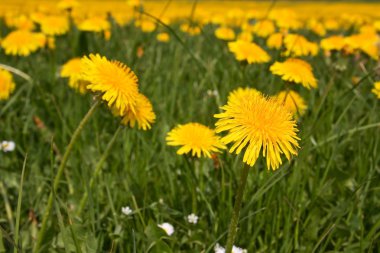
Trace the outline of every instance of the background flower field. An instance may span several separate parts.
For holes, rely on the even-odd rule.
[[[254,88],[271,97],[285,90],[294,90],[304,99],[307,108],[295,115],[300,137],[298,155],[284,161],[278,170],[267,170],[265,158],[260,157],[249,172],[235,245],[252,252],[378,252],[380,247],[380,138],[379,89],[373,84],[380,80],[379,55],[380,5],[376,3],[315,3],[215,1],[78,1],[78,5],[63,6],[77,1],[59,1],[0,2],[1,27],[0,68],[8,70],[13,76],[15,87],[8,97],[0,100],[0,140],[13,141],[16,145],[13,151],[0,150],[0,252],[37,252],[35,246],[50,192],[55,198],[40,252],[218,252],[216,245],[225,245],[244,154],[232,155],[227,149],[208,157],[175,154],[178,148],[167,145],[167,134],[179,124],[198,122],[214,130],[217,119],[213,115],[220,113],[231,91],[241,87]],[[151,102],[156,118],[145,132],[137,126],[124,125],[103,103],[85,125],[72,150],[57,191],[52,191],[54,178],[63,158],[63,154],[77,126],[96,99],[91,92],[82,93],[70,87],[68,78],[61,78],[61,67],[72,58],[87,56],[93,53],[124,63],[138,76],[139,89]],[[44,31],[45,42],[27,56],[7,54],[6,36],[15,30],[30,29],[40,33],[43,14],[68,18],[69,28],[60,35]],[[290,57],[302,59],[310,65],[318,86],[311,88],[282,78],[271,71],[274,62],[283,62]],[[260,63],[237,59],[229,43],[234,42],[247,24],[253,41],[269,55],[270,59]],[[299,55],[295,47],[281,44],[279,48],[268,47],[268,37],[274,33],[303,35],[318,51]],[[334,35],[345,37],[341,49],[330,49],[320,42]],[[275,28],[267,35],[259,34],[267,28],[253,28],[259,20],[270,20]],[[83,22],[94,17],[101,19],[86,27]],[[84,194],[88,200],[78,213]],[[97,167],[100,172],[90,185]],[[215,32],[221,27],[230,29],[226,31]],[[50,23],[53,28],[59,25]]]

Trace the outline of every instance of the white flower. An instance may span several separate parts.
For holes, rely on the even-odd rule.
[[[163,224],[158,224],[158,228],[159,227],[165,231],[168,236],[171,236],[174,232],[174,227],[169,223],[161,223]]]
[[[232,253],[247,253],[247,250],[245,249],[240,248],[235,246],[233,246],[232,251]],[[214,248],[214,252],[217,253],[225,253],[225,249],[217,243]]]
[[[16,145],[15,142],[11,141],[2,141],[0,144],[0,150],[3,150],[5,152],[9,152],[14,151]]]
[[[132,213],[132,209],[128,206],[124,207],[121,208],[122,213],[128,216],[129,215]]]
[[[188,223],[189,222],[190,223],[197,224],[199,217],[193,213],[187,216]]]

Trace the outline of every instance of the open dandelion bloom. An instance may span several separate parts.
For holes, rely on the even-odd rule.
[[[78,29],[82,31],[93,32],[100,32],[111,29],[110,28],[110,24],[109,21],[105,18],[103,17],[96,16],[88,18],[87,18],[78,25]]]
[[[239,33],[237,37],[238,37],[238,40],[246,41],[248,42],[252,42],[253,38],[253,36],[251,32],[249,31],[241,31],[243,32]]]
[[[220,27],[215,30],[215,36],[219,39],[228,41],[230,40],[234,40],[235,38],[235,34],[234,30],[228,27]]]
[[[285,56],[306,56],[310,55],[315,56],[318,52],[318,46],[316,43],[310,42],[303,36],[302,35],[292,34],[288,34],[284,39],[284,44],[286,48]]]
[[[372,92],[376,95],[379,100],[380,98],[380,81],[374,83],[374,89],[373,87]]]
[[[283,41],[284,36],[283,33],[274,33],[269,36],[266,42],[268,48],[275,49],[280,49],[282,47]]]
[[[270,68],[270,70],[273,74],[281,76],[283,80],[296,83],[301,84],[308,89],[317,87],[317,81],[313,74],[311,65],[305,61],[300,59],[290,58],[283,62],[275,62]]]
[[[90,54],[89,57],[82,57],[82,79],[89,82],[86,88],[94,92],[102,94],[102,99],[108,102],[108,106],[117,110],[122,117],[126,110],[130,110],[135,113],[136,100],[138,96],[138,78],[130,68],[120,62],[107,60],[106,57],[102,57],[98,54]]]
[[[296,119],[298,116],[302,116],[306,111],[307,107],[305,100],[296,92],[294,91],[288,90],[286,91],[282,91],[275,96],[275,97],[287,110],[293,114]]]
[[[168,33],[164,32],[157,34],[156,39],[161,42],[168,42],[170,39],[170,37]]]
[[[244,61],[246,60],[249,64],[254,63],[264,63],[270,61],[270,56],[260,47],[256,44],[252,42],[242,41],[243,40],[239,40],[237,41],[228,43],[229,50],[233,53],[238,61]]]
[[[9,98],[10,94],[14,91],[15,87],[15,83],[14,83],[12,74],[8,71],[0,68],[0,100],[5,100]]]
[[[201,124],[197,123],[190,123],[183,125],[179,125],[170,131],[167,135],[166,140],[168,145],[173,146],[182,146],[177,152],[177,154],[181,155],[189,153],[193,156],[201,157],[202,155],[211,158],[211,153],[220,152],[219,150],[225,148],[220,139],[215,133],[215,131]]]
[[[278,103],[276,99],[264,97],[261,93],[257,92],[247,95],[241,92],[240,95],[230,96],[226,105],[220,108],[225,112],[214,115],[218,120],[216,124],[216,132],[219,133],[224,131],[228,131],[227,135],[221,139],[223,143],[227,144],[232,143],[233,145],[228,152],[238,154],[245,148],[243,163],[253,166],[258,158],[261,150],[266,160],[267,167],[276,170],[282,163],[281,154],[284,154],[289,161],[292,155],[297,155],[298,141],[296,123],[287,109]]]
[[[155,122],[156,116],[153,110],[152,104],[151,103],[147,97],[140,93],[139,93],[136,100],[135,110],[134,111],[130,110],[126,110],[123,116],[122,117],[122,124],[128,125],[128,124],[133,128],[136,124],[137,123],[139,129],[147,130],[151,128],[151,124]]]
[[[44,17],[40,20],[41,30],[44,34],[49,35],[55,36],[56,35],[62,35],[68,32],[69,28],[69,21],[67,17],[62,15],[60,16],[46,16]]]
[[[339,51],[343,49],[345,47],[346,43],[344,37],[342,36],[335,35],[321,40],[320,44],[322,49],[323,49],[326,51],[330,51],[335,50]]]
[[[41,33],[34,33],[29,31],[23,30],[17,30],[8,34],[4,39],[1,44],[5,51],[5,54],[10,55],[28,56],[29,55],[45,45],[46,37]]]
[[[88,82],[82,79],[81,72],[82,74],[82,68],[81,59],[79,58],[73,58],[64,64],[62,67],[60,74],[61,77],[69,78],[69,86],[83,94],[87,91],[86,87],[88,84]]]
[[[272,20],[262,20],[262,21],[258,21],[253,27],[253,31],[255,35],[266,38],[267,37],[271,34],[275,32],[275,26]]]

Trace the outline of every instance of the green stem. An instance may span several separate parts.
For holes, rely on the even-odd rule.
[[[246,185],[248,174],[250,167],[249,165],[245,164],[244,163],[243,171],[242,169],[241,176],[239,186],[238,188],[234,206],[233,213],[230,224],[229,228],[227,241],[226,248],[226,253],[231,253],[237,230],[238,221],[243,197],[244,190]]]
[[[47,222],[50,216],[53,204],[54,195],[58,188],[60,181],[62,175],[66,166],[67,161],[75,143],[79,136],[84,126],[88,121],[93,114],[100,103],[100,99],[97,99],[79,124],[77,128],[73,134],[64,154],[60,165],[58,169],[54,179],[53,188],[50,193],[48,201],[44,215],[42,219],[42,224],[37,237],[37,241],[34,248],[33,252],[39,252],[41,248],[43,240],[44,239],[47,227]]]
[[[77,213],[78,217],[81,214],[87,202],[88,198],[88,194],[93,188],[96,179],[100,173],[104,163],[109,154],[112,147],[116,140],[118,135],[123,127],[119,126],[112,138],[108,144],[101,158],[98,162],[95,168],[94,173],[90,180],[89,187],[88,191],[86,191],[82,197]]]

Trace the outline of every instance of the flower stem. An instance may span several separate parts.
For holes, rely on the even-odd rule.
[[[78,217],[82,212],[88,199],[88,192],[93,188],[95,181],[99,174],[102,168],[105,161],[109,154],[112,147],[116,140],[118,135],[123,127],[119,126],[112,138],[108,144],[102,156],[96,165],[93,176],[91,177],[88,190],[83,194],[77,213]]]
[[[64,154],[60,165],[55,176],[52,190],[51,190],[46,208],[44,215],[42,219],[42,223],[41,228],[37,236],[37,241],[34,248],[33,252],[39,252],[41,249],[42,243],[45,236],[46,231],[47,227],[47,222],[50,216],[53,204],[54,195],[58,189],[61,177],[63,173],[70,154],[76,141],[78,138],[84,126],[88,121],[93,114],[100,103],[100,99],[96,99],[95,102],[81,121],[73,134]]]
[[[227,241],[226,248],[226,253],[231,253],[234,241],[236,235],[239,216],[240,211],[243,197],[244,191],[246,185],[248,174],[250,167],[249,165],[245,164],[244,163],[243,171],[242,169],[241,176],[239,186],[238,188],[234,206],[233,213],[230,224],[229,228]]]

